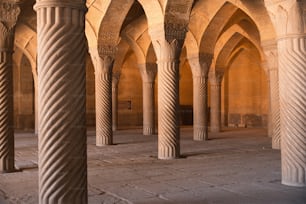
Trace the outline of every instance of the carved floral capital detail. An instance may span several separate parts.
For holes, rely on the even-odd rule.
[[[19,15],[20,13],[20,8],[16,3],[8,1],[2,1],[0,4],[0,22],[1,22],[9,29],[10,29],[15,26],[16,23]]]
[[[306,3],[302,1],[294,0],[265,0],[265,4],[273,24],[274,24],[277,34],[279,38],[285,37],[289,35],[298,35],[305,34],[306,32],[305,23],[306,25]]]
[[[18,17],[20,13],[20,9],[18,5],[12,2],[6,1],[0,3],[0,49],[3,51],[10,51],[13,49],[14,37],[14,30]]]

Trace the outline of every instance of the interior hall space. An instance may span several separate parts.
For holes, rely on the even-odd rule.
[[[267,203],[306,204],[306,1],[300,0],[106,0],[1,0],[0,5],[0,204],[59,204],[132,203],[146,204],[173,203],[234,203]]]

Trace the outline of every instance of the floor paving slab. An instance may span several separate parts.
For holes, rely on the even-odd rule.
[[[95,147],[95,133],[92,129],[88,131],[88,195],[89,204],[107,203],[111,204],[115,203],[124,204],[134,203],[139,204],[207,204],[213,203],[220,204],[234,204],[238,203],[245,204],[306,204],[306,188],[297,188],[281,185],[281,178],[280,151],[271,149],[271,140],[264,129],[226,129],[220,133],[210,133],[209,140],[201,142],[192,140],[192,127],[182,127],[181,132],[181,159],[163,161],[157,159],[157,135],[143,137],[141,129],[118,130],[114,134],[114,141],[116,145],[101,147]],[[8,174],[0,174],[0,204],[38,204],[38,173],[37,136],[30,132],[17,131],[15,135],[16,141],[16,167],[22,171]]]

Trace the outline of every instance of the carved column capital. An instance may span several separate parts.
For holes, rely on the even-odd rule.
[[[95,73],[96,78],[105,78],[106,76],[106,79],[110,80],[114,62],[114,55],[116,55],[112,51],[107,49],[103,49],[100,47],[97,49],[90,49],[89,51],[94,65]]]
[[[212,62],[213,55],[209,54],[200,53],[199,56],[189,58],[188,60],[192,71],[193,77],[206,77],[208,76],[209,68]]]
[[[97,51],[99,56],[102,58],[105,58],[103,57],[108,56],[114,59],[117,51],[118,49],[116,45],[98,45]]]
[[[224,75],[224,71],[222,70],[223,71],[219,70],[216,70],[212,72],[209,72],[209,76],[210,84],[213,85],[221,86],[221,83]]]
[[[277,34],[279,38],[282,38],[290,36],[294,36],[296,37],[302,34],[306,34],[305,23],[306,25],[306,4],[304,1],[292,0],[265,0],[265,4],[273,24],[274,24]]]
[[[0,4],[0,49],[3,51],[11,51],[13,50],[14,36],[14,29],[17,22],[18,17],[20,13],[20,8],[15,2],[11,1],[2,1]]]
[[[157,72],[157,67],[156,63],[146,63],[144,64],[140,64],[138,65],[142,79],[144,83],[154,83]]]
[[[187,30],[187,24],[185,24],[177,22],[164,22],[166,23],[156,25],[153,27],[149,27],[149,31],[150,35],[153,40],[152,41],[154,48],[157,54],[157,58],[159,62],[165,62],[173,60],[178,61],[181,53],[182,46],[183,46]]]
[[[0,2],[0,21],[5,23],[5,24],[7,28],[11,28],[15,26],[19,15],[20,13],[20,8],[18,4],[14,1],[5,0]]]
[[[58,7],[62,7],[74,9],[82,10],[85,12],[87,11],[86,4],[85,6],[86,1],[84,0],[77,0],[79,1],[71,0],[64,0],[66,1],[60,0],[36,0],[36,5],[35,3],[34,9],[37,10],[41,8]]]
[[[167,41],[170,42],[175,39],[184,41],[185,40],[186,32],[187,34],[188,21],[183,20],[185,21],[181,22],[177,21],[168,22],[165,22],[165,27],[164,25],[165,31],[165,36]]]
[[[262,63],[264,70],[268,73],[271,71],[277,71],[278,69],[278,55],[277,42],[275,41],[268,41],[262,43],[263,50],[266,58]]]
[[[161,24],[159,24],[149,28],[149,32],[153,39],[164,39],[170,43],[175,39],[182,42],[185,40],[186,32],[187,34],[188,21],[184,20],[185,21],[175,21],[171,20],[173,21],[167,21]]]

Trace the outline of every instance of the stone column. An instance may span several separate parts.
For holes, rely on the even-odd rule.
[[[86,113],[85,98],[86,94],[85,89],[85,56],[86,52],[85,27],[85,1],[81,0],[71,0],[67,1],[55,0],[37,0],[35,7],[37,14],[38,58],[38,86],[39,108],[39,140],[38,144],[39,168],[39,203],[46,203],[50,204],[63,203],[73,203],[80,204],[87,203],[87,164],[86,141]]]
[[[15,26],[20,12],[20,8],[12,1],[6,1],[0,3],[0,123],[0,172],[7,173],[15,171],[14,164],[14,141],[13,118],[13,62],[12,57],[14,45],[14,40]]]
[[[193,139],[197,141],[203,141],[208,140],[208,106],[207,101],[208,93],[208,72],[212,57],[209,55],[200,55],[200,57],[190,58],[189,61],[192,72],[193,78],[193,126],[194,130]]]
[[[143,84],[143,135],[151,135],[155,134],[155,116],[154,95],[154,89],[155,79],[157,71],[157,66],[154,62],[154,64],[147,63],[145,64],[138,64],[141,75]]]
[[[213,72],[215,73],[210,73],[209,79],[210,79],[211,99],[210,108],[211,106],[210,113],[210,131],[216,133],[220,132],[221,130],[221,85],[223,74],[222,72]]]
[[[271,104],[270,105],[271,111],[272,139],[272,148],[275,149],[280,149],[281,147],[281,134],[280,113],[279,94],[279,85],[278,68],[276,67],[272,67],[269,71],[269,78],[270,84],[269,82]]]
[[[278,65],[277,47],[275,43],[270,42],[263,45],[266,57],[267,57],[267,61],[262,65],[266,67],[266,72],[268,76],[269,80],[270,106],[270,114],[272,138],[272,148],[275,149],[280,149],[281,145],[281,141],[280,120],[280,114],[279,93],[279,86]]]
[[[174,159],[180,157],[180,146],[179,109],[179,59],[185,36],[187,30],[181,29],[180,25],[164,25],[149,29],[157,59],[158,69],[158,159]]]
[[[306,17],[305,19],[306,4],[302,1],[271,1],[266,0],[265,2],[278,36],[277,42],[278,46],[279,76],[280,117],[281,131],[281,142],[282,174],[282,183],[286,185],[303,187],[301,186],[306,186],[306,103],[305,97],[306,93],[306,34]]]
[[[38,118],[38,92],[37,87],[35,84],[34,95],[34,120],[35,120],[34,124],[35,122],[34,126],[35,124],[34,131],[35,135],[38,135],[39,130],[38,129],[39,125]]]
[[[120,74],[118,73],[113,73],[112,78],[112,131],[117,131],[118,127],[118,81],[119,83]]]
[[[95,71],[95,78],[96,106],[96,146],[113,145],[112,119],[112,72],[114,61],[113,55],[109,55],[99,54],[103,52],[103,48],[98,48],[102,51],[95,52],[95,53],[91,51],[91,56],[93,60]]]
[[[38,116],[39,115],[38,112],[38,88],[37,73],[35,76],[33,73],[34,81],[34,110],[35,122],[34,120],[35,124],[34,131],[35,135],[38,135],[39,130],[38,129],[39,125]]]

